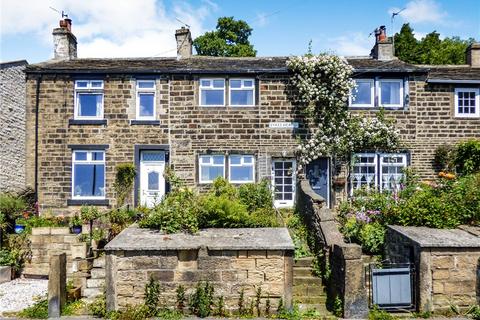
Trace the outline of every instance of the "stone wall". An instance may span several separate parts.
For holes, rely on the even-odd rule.
[[[343,316],[346,318],[363,318],[367,316],[368,312],[368,297],[365,284],[365,274],[361,248],[358,244],[345,243],[343,236],[338,229],[338,225],[330,209],[325,206],[325,200],[311,189],[309,182],[303,179],[299,183],[297,189],[297,209],[304,216],[315,236],[317,243],[321,245],[322,251],[320,254],[324,264],[324,268],[330,270],[331,276],[329,280],[326,284],[328,292],[329,298],[332,301],[338,297],[342,302]]]
[[[293,245],[286,229],[206,229],[195,235],[174,234],[170,235],[162,235],[152,231],[130,227],[106,246],[106,268],[107,306],[109,310],[122,309],[127,306],[143,303],[145,287],[150,278],[158,280],[162,289],[161,299],[168,306],[175,306],[176,290],[180,284],[186,288],[188,297],[200,281],[208,281],[215,288],[215,297],[224,296],[227,311],[235,311],[238,307],[238,301],[241,290],[244,290],[246,307],[255,297],[255,292],[260,287],[262,291],[261,303],[264,308],[268,296],[271,301],[272,311],[276,310],[280,297],[287,307],[291,306],[292,293]],[[254,235],[256,239],[249,239]]]
[[[31,260],[25,266],[22,272],[23,275],[29,277],[48,277],[50,267],[49,263],[52,256],[56,254],[65,253],[67,258],[67,277],[74,281],[74,285],[82,286],[82,291],[86,286],[86,280],[89,276],[88,272],[91,267],[91,263],[87,258],[87,243],[78,241],[79,236],[75,234],[71,234],[68,227],[40,227],[36,228],[32,228],[32,234],[29,236],[31,252]]]
[[[0,64],[0,144],[1,148],[0,157],[0,192],[5,191],[16,191],[25,188],[25,122],[26,112],[25,89],[25,75],[24,71],[28,61],[23,60],[21,61],[9,62]]]
[[[450,306],[456,306],[461,309],[465,309],[480,302],[480,238],[466,231],[458,229],[452,230],[441,230],[422,227],[404,227],[390,226],[387,233],[386,244],[386,256],[392,263],[414,263],[416,272],[415,288],[418,311],[432,311],[438,313],[450,311]]]

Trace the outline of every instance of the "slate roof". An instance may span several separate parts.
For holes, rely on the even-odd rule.
[[[176,74],[195,73],[199,74],[224,73],[287,73],[286,63],[287,57],[271,57],[235,58],[194,56],[190,58],[177,59],[173,57],[165,58],[119,58],[89,59],[83,58],[64,61],[55,61],[51,60],[41,63],[30,65],[27,69],[27,73],[144,73],[167,73]],[[425,70],[403,62],[399,60],[383,61],[379,61],[371,58],[347,57],[347,61],[354,67],[357,72],[421,72]]]
[[[424,66],[430,70],[428,75],[427,82],[451,82],[480,83],[480,68],[473,68],[468,65],[460,65],[456,66]]]

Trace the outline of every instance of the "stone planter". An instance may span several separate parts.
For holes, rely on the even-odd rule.
[[[106,290],[108,310],[123,310],[129,305],[142,304],[145,286],[151,277],[159,281],[163,291],[160,299],[170,306],[175,306],[176,290],[180,284],[190,293],[199,281],[209,281],[213,286],[216,294],[224,296],[227,311],[236,311],[240,294],[244,289],[245,301],[255,300],[255,290],[261,286],[263,303],[266,297],[270,297],[272,306],[276,306],[281,297],[288,309],[292,302],[293,258],[294,245],[286,228],[204,229],[195,234],[163,234],[155,230],[130,227],[123,231],[114,239],[105,246],[106,258]]]

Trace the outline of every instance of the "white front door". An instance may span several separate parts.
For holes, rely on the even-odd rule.
[[[165,193],[165,180],[163,175],[165,167],[165,151],[148,150],[150,151],[141,151],[140,172],[140,192],[141,204],[148,207],[153,207],[161,201]]]
[[[284,207],[293,207],[294,203],[295,195],[296,171],[296,161],[293,159],[279,159],[272,162],[273,191],[274,195],[274,203],[275,207],[279,208]]]

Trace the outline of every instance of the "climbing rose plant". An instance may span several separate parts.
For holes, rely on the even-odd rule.
[[[398,148],[399,144],[398,131],[395,130],[393,122],[385,118],[382,110],[376,117],[372,118],[351,115],[348,110],[349,95],[355,84],[352,78],[353,68],[341,57],[326,54],[316,55],[309,55],[293,57],[287,60],[287,66],[292,73],[291,81],[295,94],[295,102],[302,107],[306,115],[310,118],[314,125],[310,136],[306,141],[302,141],[299,147],[300,158],[299,165],[299,171],[305,165],[321,156],[329,156],[338,160],[347,160],[352,153],[361,150],[377,150],[390,151]]]

